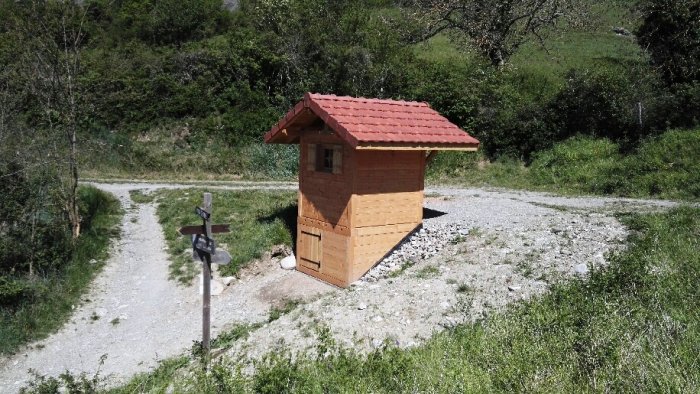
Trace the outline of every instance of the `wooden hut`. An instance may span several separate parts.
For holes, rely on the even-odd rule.
[[[427,158],[431,153],[440,150],[476,151],[479,142],[443,117],[425,103],[307,94],[264,137],[266,143],[300,144],[298,223],[296,253],[298,270],[340,287],[346,287],[362,276],[407,236],[422,225],[424,177]]]

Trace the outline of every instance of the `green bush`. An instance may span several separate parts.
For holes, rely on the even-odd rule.
[[[641,6],[642,22],[637,31],[640,45],[648,50],[655,65],[659,67],[665,79],[669,84],[686,83],[700,80],[700,66],[698,62],[700,55],[700,0],[645,0],[640,2]]]

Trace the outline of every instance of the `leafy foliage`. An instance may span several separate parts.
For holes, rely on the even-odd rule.
[[[700,80],[700,66],[697,61],[700,57],[700,1],[696,0],[683,1],[679,0],[645,0],[641,3],[642,23],[637,32],[641,46],[647,48],[655,65],[659,67],[666,81],[670,84],[691,82]]]
[[[2,228],[10,227],[14,230],[3,235],[0,250],[0,353],[12,352],[23,344],[46,336],[62,324],[85,289],[101,266],[101,262],[107,257],[110,239],[116,236],[116,226],[121,215],[119,203],[115,198],[92,187],[80,187],[79,197],[83,234],[76,242],[71,239],[69,223],[60,210],[51,209],[50,205],[39,205],[39,211],[29,211],[28,216],[22,216],[16,221],[0,221]],[[41,198],[40,202],[50,204],[51,199],[30,194],[25,202],[29,205],[36,204],[35,198]],[[0,207],[8,208],[7,199],[3,198],[0,202]],[[32,185],[32,190],[40,189],[40,185]],[[30,261],[33,265],[33,271],[29,272]]]

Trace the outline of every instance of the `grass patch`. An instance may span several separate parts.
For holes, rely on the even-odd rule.
[[[301,304],[301,300],[287,300],[282,307],[275,307],[271,308],[268,320],[268,322],[272,322],[278,319],[284,315],[289,313]]]
[[[553,148],[536,154],[530,166],[516,160],[504,159],[491,163],[480,161],[477,154],[443,152],[436,157],[428,171],[428,179],[431,183],[456,184],[475,186],[489,186],[547,191],[565,194],[586,194],[613,195],[629,197],[649,197],[688,200],[700,200],[700,129],[669,131],[659,136],[645,140],[633,152],[622,154],[620,145],[605,139],[596,139],[588,137],[578,137],[556,144]]]
[[[0,308],[0,353],[5,354],[14,352],[21,346],[32,341],[44,338],[62,326],[69,317],[74,306],[80,304],[80,298],[98,271],[99,272],[108,256],[110,240],[119,236],[119,223],[123,214],[118,199],[93,187],[82,186],[79,191],[80,203],[84,210],[81,236],[76,242],[70,261],[63,265],[61,270],[44,276],[33,278],[32,290],[18,306],[12,309]]]
[[[425,266],[427,267],[422,268],[416,272],[415,276],[420,279],[424,279],[431,278],[437,276],[440,272],[438,268],[434,266]]]
[[[237,191],[214,191],[213,196],[213,209],[212,218],[215,223],[230,223],[231,233],[215,234],[216,243],[231,254],[232,260],[231,264],[219,268],[222,275],[236,275],[238,271],[250,261],[261,256],[265,251],[278,244],[292,245],[292,237],[296,228],[296,192]],[[179,234],[177,230],[180,226],[201,224],[201,220],[193,213],[195,207],[201,205],[203,189],[186,189],[184,190],[166,190],[156,193],[159,203],[157,211],[165,236],[171,258],[171,277],[183,283],[189,283],[200,269],[194,264],[191,255],[191,240]]]
[[[153,202],[155,198],[155,194],[151,192],[152,193],[145,194],[143,189],[137,189],[135,190],[130,190],[129,192],[131,200],[136,203],[140,204],[144,203],[144,204]]]

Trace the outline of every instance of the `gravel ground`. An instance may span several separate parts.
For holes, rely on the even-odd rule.
[[[624,247],[627,231],[614,215],[623,212],[663,209],[676,205],[671,202],[605,198],[563,198],[540,193],[445,188],[429,190],[426,194],[424,228],[411,236],[392,254],[347,290],[335,289],[311,303],[303,304],[290,313],[253,333],[247,340],[237,343],[229,353],[233,358],[254,360],[271,351],[313,352],[321,328],[328,328],[336,343],[363,353],[388,342],[399,347],[415,346],[439,331],[465,321],[482,318],[509,303],[543,293],[551,283],[576,275],[585,277],[592,267],[605,265],[608,254]]]
[[[495,190],[442,188],[427,191],[425,228],[412,236],[394,253],[348,290],[341,290],[294,271],[281,270],[270,254],[250,266],[212,302],[212,335],[236,324],[267,322],[271,307],[283,305],[287,300],[302,300],[301,304],[291,312],[253,332],[246,340],[239,341],[227,354],[251,360],[282,346],[298,353],[314,347],[319,329],[326,326],[339,344],[361,351],[371,350],[387,340],[401,347],[415,346],[436,332],[465,320],[481,318],[510,302],[542,294],[552,282],[576,275],[585,276],[591,266],[605,265],[607,254],[622,247],[627,231],[613,215],[619,212],[661,209],[676,205],[672,202],[605,198],[563,198],[538,193]],[[66,325],[54,335],[0,361],[0,392],[15,392],[27,381],[29,368],[46,375],[56,375],[64,371],[93,374],[99,367],[101,355],[107,355],[100,373],[115,383],[156,366],[158,360],[184,353],[201,334],[201,300],[196,283],[186,288],[168,280],[168,261],[163,236],[152,204],[132,204],[128,191],[134,189],[184,188],[189,185],[134,183],[96,184],[117,196],[128,211],[122,223],[123,237],[113,245],[112,257]],[[241,184],[219,185],[208,189],[296,189],[292,183]]]

